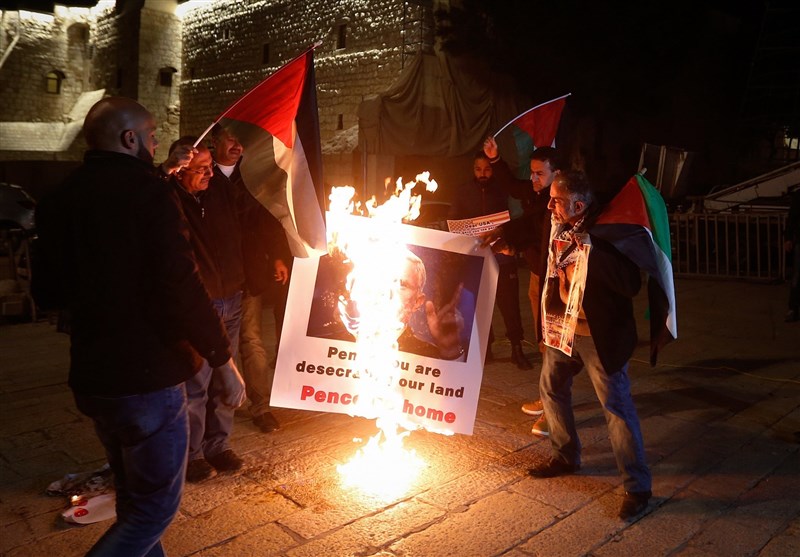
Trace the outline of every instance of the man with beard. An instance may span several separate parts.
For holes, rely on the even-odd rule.
[[[535,332],[541,353],[546,349],[542,341],[541,312],[541,300],[547,261],[550,226],[550,213],[548,209],[551,184],[563,167],[562,159],[554,147],[539,147],[530,156],[530,180],[520,180],[512,176],[506,164],[500,159],[496,142],[491,136],[484,142],[484,151],[491,161],[493,170],[497,180],[526,201],[524,215],[503,225],[495,235],[514,239],[530,269],[530,281],[528,293],[531,306]],[[530,401],[521,405],[522,412],[537,418],[531,429],[533,434],[544,437],[549,435],[548,425],[541,400]]]
[[[232,408],[242,404],[245,389],[232,358],[228,340],[200,279],[176,199],[152,165],[156,143],[154,116],[132,99],[111,97],[97,102],[87,114],[83,129],[88,147],[83,164],[50,196],[42,200],[37,210],[38,235],[34,292],[40,307],[65,309],[71,316],[71,358],[69,382],[79,410],[91,418],[115,476],[117,521],[97,542],[88,555],[164,555],[160,538],[177,512],[184,483],[188,437],[185,382],[199,369],[202,356],[210,363],[219,379],[221,399]]]
[[[600,207],[585,175],[580,172],[569,171],[558,174],[551,186],[549,208],[553,215],[543,307],[562,307],[562,313],[548,312],[543,316],[546,347],[540,379],[540,394],[550,426],[551,458],[530,468],[529,474],[540,479],[576,473],[580,469],[581,446],[577,433],[572,405],[572,386],[575,375],[585,368],[602,406],[617,467],[623,478],[625,494],[618,516],[625,521],[634,518],[646,509],[651,493],[651,474],[646,462],[640,425],[630,390],[628,362],[636,346],[637,336],[632,300],[642,285],[638,266],[593,232],[592,227],[600,212]],[[570,283],[572,311],[563,312],[567,279]],[[493,249],[504,249],[504,242],[494,242]],[[551,342],[552,337],[558,337],[560,342]]]
[[[467,219],[509,210],[509,193],[507,188],[493,179],[493,168],[489,158],[483,150],[475,154],[473,162],[474,179],[457,190],[448,219]],[[495,253],[499,267],[496,300],[506,327],[506,335],[512,345],[511,360],[519,369],[528,370],[533,368],[522,350],[523,330],[519,304],[519,282],[516,258],[505,254]],[[489,345],[487,352],[487,361],[491,358],[491,345],[494,339],[494,333],[490,328]]]
[[[272,302],[276,333],[275,349],[277,353],[286,305],[290,272],[286,262],[291,262],[291,255],[282,224],[264,207],[260,204],[246,188],[239,167],[239,162],[244,150],[238,139],[231,131],[217,123],[211,130],[213,148],[214,172],[209,187],[227,191],[234,197],[241,225],[243,262],[246,282],[242,303],[240,342],[242,372],[246,385],[253,422],[264,434],[279,429],[279,424],[270,409],[270,398],[274,374],[274,360],[269,361],[262,336],[262,312],[270,297]]]

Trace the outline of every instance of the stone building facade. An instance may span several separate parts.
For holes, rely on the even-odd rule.
[[[202,3],[185,14],[183,22],[184,65],[186,69],[181,85],[181,130],[195,134],[201,133],[213,119],[245,92],[314,43],[320,43],[314,51],[320,126],[326,182],[334,184],[352,183],[358,179],[358,155],[354,156],[358,133],[358,106],[364,98],[381,93],[397,80],[404,66],[405,58],[416,49],[432,48],[432,31],[433,3],[390,0],[270,0],[258,2],[241,2],[234,0],[220,0]]]
[[[123,95],[138,99],[153,111],[159,123],[159,135],[166,138],[178,136],[179,117],[178,81],[172,76],[179,71],[181,56],[181,23],[175,12],[178,0],[102,0],[93,9],[59,5],[50,13],[3,10],[1,16],[0,50],[3,58],[0,75],[4,103],[0,103],[0,160],[79,160],[85,147],[79,133],[81,123],[91,105],[104,94]],[[162,81],[161,76],[167,72],[170,79]]]
[[[4,102],[0,104],[0,161],[41,160],[79,160],[85,147],[79,133],[80,124],[98,93],[134,97],[154,113],[160,127],[157,160],[165,158],[168,145],[180,135],[201,133],[218,114],[253,86],[317,41],[315,64],[326,183],[351,183],[357,179],[357,110],[362,99],[382,92],[398,79],[408,56],[433,46],[433,11],[447,2],[425,0],[100,0],[94,8],[79,8],[57,5],[52,14],[4,10],[0,14],[0,85]]]

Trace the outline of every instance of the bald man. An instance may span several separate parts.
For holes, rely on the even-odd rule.
[[[105,448],[115,479],[117,521],[98,541],[88,555],[162,556],[161,537],[177,511],[184,483],[188,441],[185,381],[194,375],[206,358],[220,376],[226,402],[234,408],[244,401],[244,385],[232,359],[229,341],[199,276],[175,195],[151,164],[157,143],[154,117],[139,103],[127,98],[105,98],[93,106],[85,120],[84,133],[88,147],[83,163],[55,192],[40,203],[36,214],[39,236],[35,294],[38,303],[46,309],[63,309],[71,315],[71,360],[69,381],[78,409],[93,420],[99,438]]]

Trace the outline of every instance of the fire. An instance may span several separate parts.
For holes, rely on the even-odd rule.
[[[422,197],[411,192],[419,184],[425,184],[426,191],[436,191],[437,185],[427,171],[418,175],[414,181],[403,184],[402,179],[397,179],[394,194],[380,206],[374,198],[363,204],[354,201],[355,189],[349,186],[332,189],[328,217],[329,253],[342,258],[351,270],[346,280],[348,296],[339,299],[339,312],[343,323],[356,340],[359,367],[365,371],[359,384],[358,403],[353,407],[352,414],[375,419],[380,431],[361,448],[352,460],[338,468],[344,484],[383,498],[396,498],[408,490],[425,464],[413,451],[403,447],[404,441],[416,425],[410,422],[402,411],[403,395],[395,388],[400,378],[400,370],[397,364],[398,338],[405,328],[404,273],[408,272],[407,247],[392,234],[392,227],[417,218]],[[351,218],[352,213],[370,218],[369,231],[348,229],[341,217]]]

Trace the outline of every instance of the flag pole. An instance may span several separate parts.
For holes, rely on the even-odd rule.
[[[515,121],[526,114],[550,103],[563,99],[571,95],[571,92],[561,96],[550,100],[535,106],[529,109],[518,115],[513,118],[492,135],[492,137],[496,137],[510,125]]]
[[[280,68],[260,82],[221,113],[219,117],[214,120],[205,130],[194,143],[192,147],[196,148],[204,138],[225,114],[247,98],[253,90],[288,66],[292,63],[306,55],[310,51],[312,51],[322,45],[323,41],[319,40],[288,62],[282,65]]]

